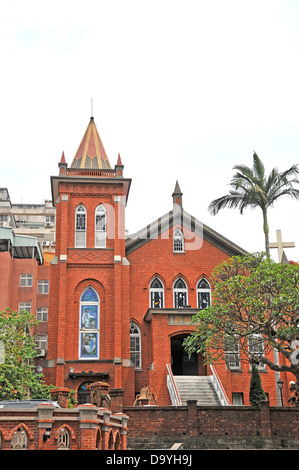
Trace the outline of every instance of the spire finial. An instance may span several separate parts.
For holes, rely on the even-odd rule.
[[[91,119],[93,119],[93,98],[91,98]]]
[[[176,182],[173,194],[172,193],[173,200],[173,204],[182,207],[182,197],[183,193],[181,191],[178,181],[176,181]]]

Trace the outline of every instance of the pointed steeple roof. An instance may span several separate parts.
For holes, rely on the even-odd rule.
[[[174,205],[182,207],[182,197],[183,193],[181,191],[178,181],[176,181],[176,182],[173,194],[172,195],[173,199],[173,203]]]
[[[110,163],[107,156],[96,126],[94,121],[94,117],[91,117],[88,126],[81,142],[73,160],[70,168],[93,169],[111,169]]]

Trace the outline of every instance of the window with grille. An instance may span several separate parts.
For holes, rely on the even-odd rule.
[[[96,208],[95,215],[95,247],[100,248],[105,248],[106,246],[106,210],[103,204],[101,204]]]
[[[210,285],[206,279],[204,278],[203,278],[198,282],[197,289],[198,307],[202,309],[208,307],[211,303],[211,289]]]
[[[20,287],[32,287],[32,274],[20,274]]]
[[[36,311],[36,317],[37,321],[43,322],[47,322],[48,320],[48,308],[37,308]]]
[[[262,335],[258,334],[253,334],[248,338],[249,351],[251,355],[256,357],[257,358],[264,355],[264,343]],[[261,360],[257,365],[259,369],[264,369],[266,366]]]
[[[240,355],[239,346],[239,342],[238,337],[226,336],[225,341],[225,359],[226,365],[228,369],[239,369],[241,366]]]
[[[177,308],[185,308],[188,303],[188,295],[187,286],[185,282],[182,278],[179,278],[175,281],[174,286],[174,307]]]
[[[150,307],[153,308],[163,308],[164,306],[164,290],[163,285],[160,279],[156,277],[157,278],[153,279],[150,285]]]
[[[23,303],[19,303],[18,310],[19,314],[20,313],[25,310],[29,312],[31,312],[31,303],[29,302],[21,302]]]
[[[173,251],[176,253],[180,252],[184,252],[184,239],[182,230],[179,228],[178,228],[174,231],[173,240]]]
[[[81,248],[85,248],[86,246],[86,209],[84,205],[80,203],[76,210],[75,219],[75,247]]]
[[[49,281],[47,280],[39,280],[37,284],[37,293],[40,294],[48,294],[49,292]]]
[[[135,369],[140,369],[141,367],[141,337],[139,328],[136,323],[132,322],[131,321],[130,328],[130,357],[132,362],[133,362]]]
[[[36,335],[35,338],[35,342],[38,349],[47,349],[47,335]]]

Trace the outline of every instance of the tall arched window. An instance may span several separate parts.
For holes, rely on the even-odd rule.
[[[153,308],[163,308],[164,306],[164,288],[161,280],[157,277],[152,280],[152,281],[150,285],[150,307]]]
[[[86,209],[85,207],[82,203],[77,206],[75,216],[75,247],[81,248],[85,248],[86,246]]]
[[[174,231],[173,238],[173,252],[184,252],[184,238],[182,230],[179,228],[178,228]]]
[[[188,293],[187,286],[185,282],[182,278],[179,278],[175,281],[174,286],[174,307],[177,308],[184,308],[188,303]]]
[[[97,206],[95,213],[95,247],[98,248],[105,248],[106,246],[106,210],[103,204],[101,204]]]
[[[211,289],[210,285],[206,279],[202,278],[198,283],[197,287],[197,291],[198,307],[202,309],[207,308],[211,303]]]
[[[141,367],[141,337],[140,330],[136,323],[131,321],[130,326],[130,358],[134,365],[135,369],[140,369]]]
[[[99,334],[100,312],[100,301],[97,292],[90,286],[81,294],[80,304],[80,308],[79,343],[79,359],[99,359]]]

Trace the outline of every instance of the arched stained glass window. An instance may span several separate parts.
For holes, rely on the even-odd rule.
[[[95,213],[95,247],[100,248],[105,248],[106,246],[106,210],[103,204],[101,204],[97,206]]]
[[[85,248],[86,246],[86,209],[85,207],[82,203],[77,206],[75,216],[75,247],[81,248]]]
[[[203,278],[198,282],[197,289],[198,307],[202,309],[208,307],[211,303],[211,289],[210,285],[206,279],[204,278]]]
[[[150,285],[150,307],[153,308],[163,308],[164,306],[164,288],[161,280],[157,277],[152,280],[152,281]]]
[[[98,294],[90,285],[81,295],[80,304],[80,318],[79,333],[80,337],[79,346],[79,359],[95,359],[99,358],[99,334],[100,312],[100,302]]]
[[[82,302],[99,302],[99,300],[98,296],[96,292],[93,288],[89,287],[83,292],[81,299]]]
[[[177,308],[185,308],[188,302],[188,293],[187,286],[185,282],[182,278],[179,278],[175,281],[173,291],[174,289],[174,307]]]

